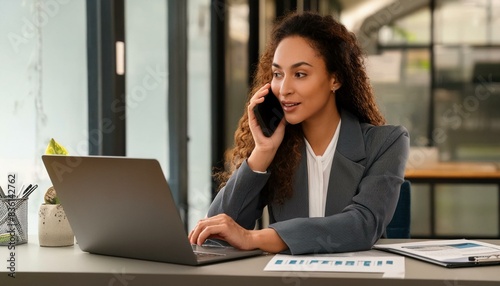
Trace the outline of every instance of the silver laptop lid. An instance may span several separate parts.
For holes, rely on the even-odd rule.
[[[140,159],[120,157],[43,155],[42,158],[55,189],[75,234],[78,244],[83,251],[100,254],[193,265],[197,264],[196,260],[167,182],[158,161],[154,159]]]

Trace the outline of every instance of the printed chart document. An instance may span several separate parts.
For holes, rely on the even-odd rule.
[[[411,242],[395,244],[376,244],[373,248],[403,255],[440,265],[446,267],[461,267],[500,264],[500,246],[479,241],[463,239],[455,240],[438,240],[415,242]]]
[[[356,252],[337,254],[298,255],[288,255],[276,254],[269,262],[263,271],[276,271],[319,272],[354,272],[377,273],[382,273],[383,277],[398,278],[404,278],[405,268],[404,257],[398,256],[388,256],[381,252],[367,251],[362,252]]]

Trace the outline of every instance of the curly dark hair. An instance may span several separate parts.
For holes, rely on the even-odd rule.
[[[353,114],[362,122],[378,125],[385,125],[385,119],[377,107],[372,88],[365,70],[363,54],[357,43],[356,37],[331,16],[323,16],[310,12],[292,13],[285,16],[277,22],[272,31],[270,41],[260,59],[247,100],[247,107],[251,97],[261,87],[272,80],[272,64],[275,51],[279,43],[287,37],[296,36],[304,38],[315,48],[325,61],[327,72],[335,76],[342,86],[335,92],[337,108],[341,110],[347,110]],[[271,174],[267,184],[263,191],[268,203],[276,203],[281,204],[291,197],[293,192],[293,176],[301,158],[301,152],[304,142],[301,124],[293,125],[287,124],[283,140],[268,170]],[[224,186],[231,175],[250,155],[255,145],[249,126],[247,110],[246,108],[234,136],[235,145],[225,153],[225,169],[215,173],[214,177],[218,180],[220,188]]]

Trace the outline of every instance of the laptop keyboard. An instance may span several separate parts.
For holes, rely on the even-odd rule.
[[[201,246],[195,244],[191,244],[193,251],[197,257],[198,258],[221,257],[226,256],[226,255],[227,254],[214,251],[213,250],[217,249],[221,250],[222,249],[229,248],[217,242],[217,241],[208,240]]]
[[[225,242],[217,240],[211,239],[207,239],[202,246],[201,246],[194,244],[191,245],[194,253],[198,259],[202,258],[221,257],[225,256],[228,254],[221,252],[221,251],[225,250],[230,251],[234,248]]]
[[[193,251],[198,258],[215,257],[219,257],[224,256],[227,254],[217,253],[209,252],[197,251]]]

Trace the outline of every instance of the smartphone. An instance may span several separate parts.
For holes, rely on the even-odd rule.
[[[265,99],[262,103],[255,106],[253,111],[260,126],[264,135],[268,137],[272,136],[284,116],[284,112],[278,99],[273,93],[271,89],[269,89],[269,93],[265,97]]]

